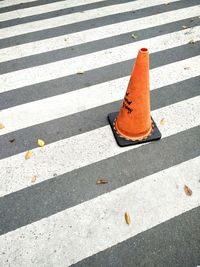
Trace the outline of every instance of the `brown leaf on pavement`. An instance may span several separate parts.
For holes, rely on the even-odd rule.
[[[184,185],[184,189],[185,193],[187,196],[191,196],[192,194],[192,190],[186,185]]]
[[[34,176],[31,178],[31,182],[34,183],[36,181],[37,177],[38,176]]]
[[[108,182],[108,180],[104,179],[98,179],[96,182],[96,184],[107,184]]]
[[[131,223],[131,219],[129,214],[127,213],[129,212],[125,212],[125,216],[124,214],[125,218],[125,220],[128,225],[132,224]]]
[[[26,160],[31,158],[33,154],[34,153],[30,150],[26,152],[25,157]]]
[[[6,128],[5,127],[3,123],[0,123],[0,129]]]
[[[163,125],[166,123],[166,119],[164,118],[163,117],[160,121],[160,124]]]

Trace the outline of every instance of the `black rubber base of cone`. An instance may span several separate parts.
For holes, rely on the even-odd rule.
[[[114,128],[114,122],[118,114],[118,112],[116,112],[108,114],[108,120],[112,129],[114,136],[118,145],[121,147],[129,146],[144,143],[154,141],[161,139],[161,134],[155,123],[152,118],[152,120],[154,125],[154,128],[152,134],[147,139],[135,141],[129,140],[127,140],[119,136],[116,132]]]

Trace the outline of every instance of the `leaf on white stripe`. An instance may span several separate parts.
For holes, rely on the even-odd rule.
[[[160,124],[163,125],[166,123],[166,119],[164,118],[163,117],[160,121]]]
[[[25,157],[26,160],[31,158],[33,154],[34,153],[30,150],[26,152]]]
[[[185,193],[187,196],[191,196],[192,194],[192,190],[186,185],[184,185],[184,189]]]
[[[34,183],[36,182],[37,176],[36,175],[31,178],[31,182]]]
[[[125,220],[128,225],[132,224],[131,223],[131,218],[128,212],[125,212],[125,216],[124,214],[125,218]]]
[[[4,127],[6,126],[2,123],[0,123],[0,129],[6,128]]]

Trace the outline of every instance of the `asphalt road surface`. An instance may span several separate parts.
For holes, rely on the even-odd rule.
[[[200,265],[200,9],[200,0],[37,0],[0,0],[0,166],[0,267],[33,267],[87,266],[95,267],[141,267],[195,267]],[[162,134],[161,141],[123,148],[118,148],[107,120],[107,114],[119,110],[138,50],[146,46],[150,52],[150,75],[151,113]],[[124,217],[125,211],[130,215],[131,223],[127,224]],[[38,138],[45,141],[45,147],[39,147],[37,143]],[[97,179],[107,179],[107,184],[96,184]]]

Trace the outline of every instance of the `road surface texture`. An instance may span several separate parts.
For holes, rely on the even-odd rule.
[[[0,0],[0,7],[0,147],[0,267],[57,267],[63,266],[141,267],[195,267],[200,265],[200,9],[200,0]],[[146,46],[150,52],[150,73],[151,105],[152,115],[162,134],[162,139],[157,142],[123,148],[118,148],[107,120],[107,114],[119,110],[138,50]],[[127,224],[124,217],[125,211],[130,215],[131,223]],[[96,184],[97,179],[107,179],[107,184]],[[40,147],[37,143],[38,138],[45,142],[45,147]]]

